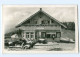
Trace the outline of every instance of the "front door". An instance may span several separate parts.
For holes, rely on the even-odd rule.
[[[41,38],[45,38],[46,36],[46,32],[41,32]]]
[[[40,31],[36,31],[36,38],[45,38],[46,36],[46,32]]]
[[[61,37],[61,32],[56,32],[56,37],[59,38]]]

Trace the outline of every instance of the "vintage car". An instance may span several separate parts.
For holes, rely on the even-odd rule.
[[[36,41],[28,41],[21,39],[14,41],[5,42],[5,46],[8,46],[9,48],[14,47],[21,47],[23,49],[28,49],[33,48],[33,46],[38,42]]]

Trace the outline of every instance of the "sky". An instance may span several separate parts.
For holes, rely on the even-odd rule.
[[[16,24],[17,25],[26,19],[30,16],[34,14],[35,13],[40,10],[41,7],[43,11],[44,11],[56,19],[61,22],[75,22],[75,13],[76,15],[75,10],[76,10],[74,6],[31,6],[17,5],[4,5],[2,8],[2,13],[3,21],[5,29],[5,32],[7,32],[12,29],[15,28]]]

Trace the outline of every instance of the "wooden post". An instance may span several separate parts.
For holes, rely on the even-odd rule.
[[[35,38],[35,30],[34,32],[34,40]]]
[[[24,37],[26,40],[26,32],[24,32]]]
[[[51,21],[50,19],[50,23],[51,25]]]
[[[29,33],[29,38],[31,41],[31,33]]]

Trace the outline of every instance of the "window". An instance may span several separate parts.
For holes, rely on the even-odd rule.
[[[31,35],[31,38],[34,38],[34,33],[32,31],[30,35]]]
[[[56,32],[56,37],[59,38],[61,37],[61,32]]]
[[[35,21],[34,24],[37,24],[37,21]]]
[[[51,38],[51,34],[47,34],[47,38]]]
[[[34,33],[32,32],[26,32],[26,38],[34,38]]]
[[[46,37],[46,32],[41,32],[41,37],[44,38]]]
[[[54,23],[53,19],[52,22],[53,23]]]
[[[29,32],[26,32],[26,34],[29,34]]]
[[[50,21],[46,20],[44,20],[43,19],[42,24],[50,24]]]
[[[29,32],[26,33],[26,38],[29,38]]]
[[[33,34],[33,32],[30,33]]]
[[[33,24],[37,24],[37,21],[34,20],[32,23]]]
[[[31,38],[35,37],[33,36],[35,35],[31,35]]]

